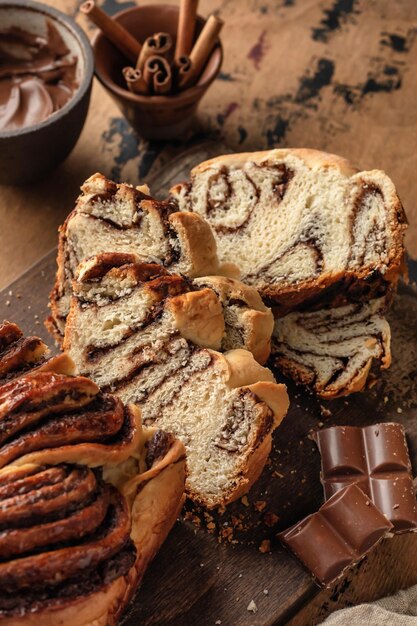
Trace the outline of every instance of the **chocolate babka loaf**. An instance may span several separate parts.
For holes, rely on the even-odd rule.
[[[34,624],[84,626],[88,624],[113,624],[135,582],[136,548],[130,536],[131,528],[130,514],[126,500],[116,488],[103,482],[99,474],[86,467],[63,464],[55,466],[26,465],[0,473],[0,622],[8,626]]]
[[[381,368],[388,368],[391,362],[390,341],[390,327],[384,316],[386,305],[385,298],[371,300],[368,304],[354,304],[311,312],[294,312],[275,320],[275,325],[272,342],[271,366],[280,370],[298,383],[310,386],[322,398],[332,398],[349,394],[360,390],[364,387],[373,361],[379,362]]]
[[[6,626],[63,626],[105,626],[114,625],[138,583],[175,521],[183,504],[185,479],[185,448],[178,439],[158,429],[142,427],[140,411],[135,405],[124,406],[119,398],[101,392],[95,383],[83,377],[74,377],[50,371],[46,365],[36,366],[40,362],[28,357],[36,365],[0,386],[0,622]],[[9,334],[19,335],[18,327],[8,323]],[[5,342],[6,331],[3,327],[2,338]],[[14,343],[9,336],[8,347]]]
[[[124,407],[119,398],[101,393],[97,385],[87,378],[66,376],[52,372],[35,372],[12,381],[0,387],[0,468],[11,464],[76,462],[92,466],[119,463],[130,457],[137,449],[140,437],[140,410],[133,405]]]
[[[298,308],[336,306],[383,296],[396,284],[399,275],[403,270],[404,249],[403,242],[406,220],[402,206],[392,182],[383,171],[358,171],[342,158],[313,150],[301,149],[281,149],[267,152],[226,155],[202,163],[192,171],[190,182],[173,187],[171,197],[181,211],[192,211],[208,221],[215,234],[220,262],[233,261],[241,268],[241,280],[256,287],[280,315]]]
[[[74,365],[70,358],[65,354],[61,354],[57,356],[48,358],[50,350],[43,341],[37,336],[24,337],[20,328],[15,324],[4,320],[0,325],[0,387],[5,384],[25,374],[36,371],[54,371],[58,373],[70,375],[74,373]]]
[[[96,173],[84,183],[75,208],[60,229],[56,281],[50,297],[51,313],[47,325],[58,341],[62,340],[70,304],[71,284],[77,265],[88,257],[105,252],[131,253],[141,255],[144,260],[158,262],[173,271],[192,277],[218,273],[218,264],[215,241],[210,228],[206,222],[196,214],[178,212],[176,206],[169,201],[158,202],[138,188],[125,184],[117,184]]]
[[[118,484],[118,488],[103,479],[102,470],[64,463],[52,466],[29,463],[18,467],[10,466],[0,471],[0,622],[6,626],[63,626],[114,626],[135,590],[147,567],[163,542],[182,508],[185,476],[184,467],[184,449],[181,443],[165,433],[144,428],[137,458],[141,471],[124,481],[123,466],[106,466],[107,474]]]

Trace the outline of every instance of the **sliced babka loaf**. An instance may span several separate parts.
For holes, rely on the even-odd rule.
[[[125,184],[117,184],[96,173],[84,183],[75,208],[60,229],[56,281],[50,297],[51,313],[47,325],[58,340],[62,340],[66,318],[70,308],[71,284],[77,265],[88,257],[105,252],[134,253],[142,256],[144,260],[162,263],[165,267],[190,277],[202,276],[218,272],[218,265],[215,240],[207,223],[196,214],[178,212],[175,204],[169,201],[158,202],[138,188]]]
[[[241,281],[221,276],[212,276],[195,279],[193,285],[212,288],[218,296],[222,305],[225,324],[225,332],[220,346],[221,352],[237,348],[244,348],[250,351],[259,363],[265,363],[270,353],[271,341],[271,335],[273,330],[274,320],[271,310],[265,306],[256,289],[250,286],[245,285]]]
[[[339,305],[382,296],[394,285],[403,269],[404,249],[403,242],[406,220],[402,206],[393,183],[383,171],[357,171],[348,161],[334,155],[306,149],[278,149],[272,151],[221,156],[200,164],[192,171],[190,182],[178,185],[172,189],[172,196],[181,211],[193,211],[209,222],[216,238],[220,262],[232,261],[240,267],[242,280],[257,287],[261,294],[277,307],[277,313],[282,315],[300,305],[307,306]]]
[[[45,343],[37,336],[24,337],[22,330],[15,324],[4,320],[0,325],[0,387],[14,379],[25,374],[35,371],[55,371],[55,372],[69,375],[74,373],[74,365],[68,355],[64,354],[48,358],[49,350]]]
[[[361,390],[365,385],[373,359],[379,362],[381,368],[388,368],[391,362],[390,341],[390,327],[384,316],[386,305],[385,298],[371,300],[368,304],[354,304],[311,312],[294,312],[276,320],[272,342],[271,364],[299,383],[310,386],[316,393],[324,398],[333,398]]]

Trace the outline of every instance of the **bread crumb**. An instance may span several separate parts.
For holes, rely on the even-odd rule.
[[[268,595],[269,593],[268,589],[264,589],[263,592],[264,595]]]
[[[259,551],[264,554],[270,552],[271,544],[270,540],[263,540],[260,545],[259,547]]]
[[[263,520],[266,526],[271,527],[275,526],[278,522],[279,521],[279,517],[275,514],[271,512],[266,512],[264,515]]]
[[[10,306],[10,300],[7,300],[5,303],[6,306]]]
[[[216,620],[215,623],[216,625],[220,625],[222,623],[221,620]]]
[[[332,413],[328,408],[323,406],[324,405],[320,405],[320,410],[323,417],[329,417],[333,414]]]
[[[253,505],[255,510],[261,512],[266,508],[266,501],[260,500],[261,501],[256,501]]]
[[[252,599],[247,607],[247,611],[254,612],[252,613],[256,613],[258,610],[257,606],[253,600]]]
[[[401,407],[398,407],[397,409],[397,413],[400,414],[402,413],[402,411]]]
[[[247,496],[243,496],[241,499],[242,504],[247,507],[249,506],[249,502]]]

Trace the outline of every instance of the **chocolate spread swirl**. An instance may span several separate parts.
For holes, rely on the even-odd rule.
[[[50,21],[46,21],[46,36],[40,36],[15,27],[0,32],[0,130],[16,130],[42,122],[68,102],[78,87],[76,77],[77,57],[69,56],[70,52],[57,29]]]

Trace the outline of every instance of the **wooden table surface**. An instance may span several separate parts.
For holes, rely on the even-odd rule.
[[[150,180],[164,164],[175,163],[175,157],[209,139],[217,145],[240,151],[292,146],[307,146],[342,154],[363,169],[384,168],[396,183],[410,221],[407,244],[410,255],[417,260],[417,150],[417,109],[415,105],[415,77],[417,73],[417,2],[411,0],[200,0],[200,12],[204,15],[216,10],[226,22],[222,37],[225,50],[225,60],[221,73],[202,102],[199,114],[187,136],[170,143],[147,142],[137,138],[101,86],[95,81],[89,115],[79,142],[67,161],[42,181],[27,188],[0,187],[0,288],[4,287],[56,245],[56,229],[71,209],[82,181],[95,171],[136,184]],[[417,406],[412,394],[415,386],[409,376],[415,369],[417,339],[413,326],[413,315],[408,314],[410,352],[403,350],[387,381],[391,415]],[[287,582],[296,589],[304,608],[294,620],[294,624],[305,626],[327,610],[341,605],[340,594],[327,597],[314,595],[302,570],[298,567],[296,575]],[[372,570],[381,573],[375,584],[389,591],[394,570],[403,585],[414,581],[407,571],[398,567],[398,553],[392,550],[385,556],[377,555],[380,565]],[[172,560],[177,534],[170,537],[141,592],[150,601],[155,590],[151,583],[158,577],[155,567],[164,567],[171,571],[174,589],[175,564]],[[283,507],[282,524],[300,515],[304,509],[315,510],[320,498],[319,483],[312,491],[299,490],[291,514]],[[345,590],[343,602],[356,602],[364,598],[363,591],[378,596],[378,589],[369,589],[369,561],[368,566],[355,574],[356,583]],[[29,303],[43,279],[43,296],[49,288],[51,265],[50,259],[36,284],[32,276],[23,283]],[[374,402],[378,401],[378,412],[382,411],[381,397],[375,397],[361,407],[352,399],[353,415],[367,410],[366,420],[373,420]],[[246,623],[261,625],[268,601],[257,587],[259,613],[251,619],[244,608]],[[318,425],[322,408],[315,402],[307,421],[296,423],[301,440],[307,423]],[[199,555],[196,555],[195,581],[218,580],[217,565],[208,573],[200,569]],[[75,16],[79,2],[75,0],[47,0],[53,5]],[[416,554],[417,542],[412,537],[401,542],[400,552],[406,558]],[[262,559],[283,563],[289,558],[279,552],[272,556],[259,554],[255,545],[256,562],[261,572]],[[162,616],[172,610],[167,589],[159,589],[158,599]],[[110,13],[135,4],[129,1],[104,0],[103,6]],[[398,304],[403,307],[401,333],[407,333],[404,317],[414,300],[410,294]],[[221,566],[227,568],[224,544],[219,544],[215,552]],[[35,332],[40,328],[39,320],[25,310],[26,326],[30,317]],[[0,306],[2,315],[9,311],[7,290]],[[214,600],[206,587],[204,601],[208,608]],[[248,577],[246,598],[252,599],[249,572],[242,573]],[[334,415],[345,409],[342,401],[334,406]],[[295,490],[299,476],[286,477]],[[272,564],[269,588],[274,589]],[[417,426],[412,449],[417,450]],[[188,602],[186,592],[179,601]],[[394,396],[401,387],[401,398]],[[295,443],[290,451],[296,454]]]

